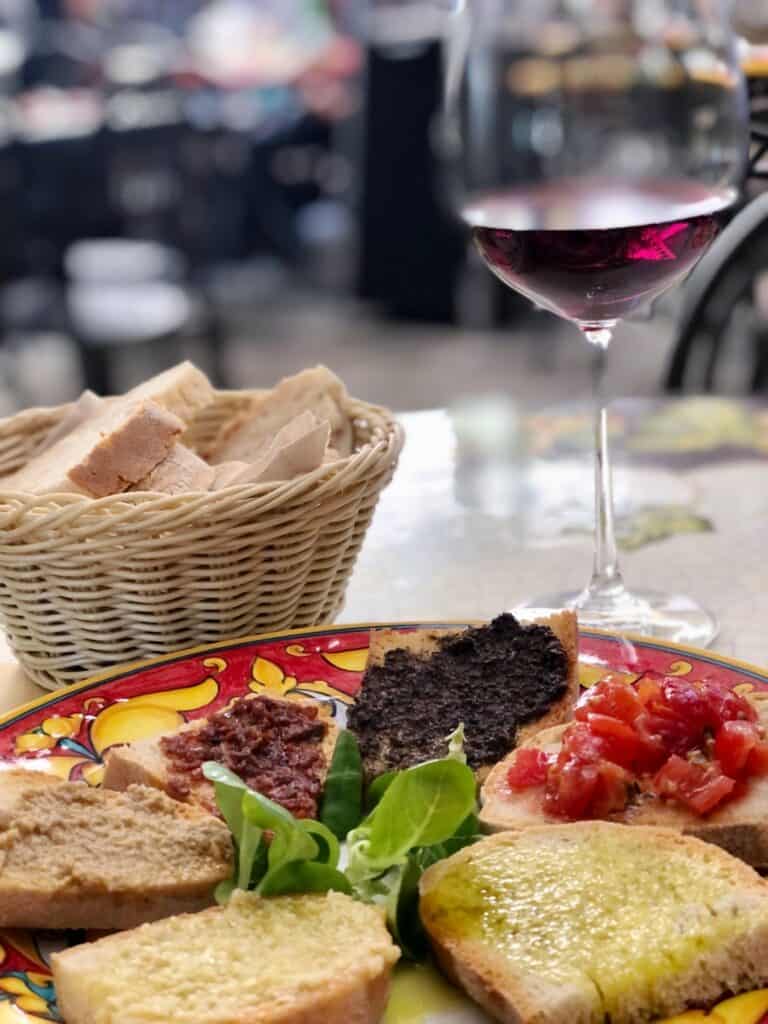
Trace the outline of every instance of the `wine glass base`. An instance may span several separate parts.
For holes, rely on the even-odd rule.
[[[595,595],[588,589],[579,593],[555,593],[526,602],[512,609],[514,615],[523,622],[547,616],[567,608],[576,610],[581,628],[607,630],[619,633],[635,633],[664,640],[704,647],[708,646],[717,636],[719,625],[716,618],[694,600],[683,595],[672,595],[645,589],[630,592],[622,588],[617,594],[608,596]]]

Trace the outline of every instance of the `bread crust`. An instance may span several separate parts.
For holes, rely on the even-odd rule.
[[[167,763],[160,746],[163,735],[113,748],[106,753],[103,786],[108,789],[123,790],[133,784],[141,784],[168,792],[169,783]],[[287,703],[292,706],[301,705],[317,708],[319,717],[326,725],[326,733],[321,746],[324,762],[323,783],[329,769],[339,731],[325,703],[304,698],[289,699],[263,695],[270,700]],[[212,785],[204,780],[191,790],[187,802],[211,812],[215,805]],[[203,718],[187,723],[173,733],[166,733],[165,736],[182,732],[198,730],[207,724],[208,718]],[[246,695],[246,699],[259,700],[262,694]]]
[[[699,818],[681,806],[650,797],[630,805],[623,813],[610,816],[609,821],[620,824],[667,828],[718,846],[753,867],[762,870],[768,869],[768,777],[750,779],[747,792],[744,796],[726,803],[705,818]],[[545,814],[540,805],[540,793],[536,790],[513,792],[506,782],[507,773],[516,752],[512,751],[491,770],[481,790],[480,822],[485,831],[494,832],[546,824],[562,824],[561,819]],[[529,735],[520,746],[539,747],[550,753],[558,753],[566,724]],[[763,726],[768,728],[768,701],[752,698]]]
[[[0,926],[10,928],[58,930],[96,930],[119,931],[132,929],[142,924],[185,913],[203,911],[211,907],[214,901],[213,892],[217,879],[212,884],[180,885],[174,890],[159,895],[143,893],[84,895],[80,893],[42,893],[37,889],[10,891],[0,884]]]
[[[538,1024],[546,1019],[524,985],[510,977],[508,967],[499,956],[495,955],[479,943],[464,942],[459,950],[451,943],[432,937],[431,946],[440,968],[455,985],[463,990],[495,1019],[506,1024]],[[582,990],[576,989],[572,991],[562,984],[555,990],[538,979],[535,983],[539,995],[545,989],[550,998],[557,1001],[557,1015],[562,1024],[592,1024],[594,1017],[590,1003],[585,1007]]]
[[[547,626],[554,632],[563,647],[567,660],[567,688],[562,698],[551,706],[548,712],[536,722],[529,723],[520,727],[517,738],[518,744],[523,743],[541,730],[558,725],[570,718],[579,695],[580,686],[579,681],[578,654],[579,648],[577,615],[573,611],[565,610],[550,616],[535,620],[538,624]]]

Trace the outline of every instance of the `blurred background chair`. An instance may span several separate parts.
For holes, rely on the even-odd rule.
[[[664,384],[670,392],[731,390],[757,392],[768,389],[768,192],[764,183],[768,181],[768,49],[757,44],[744,47],[744,68],[747,76],[751,118],[751,145],[745,173],[743,204],[687,281],[680,315]],[[768,9],[761,4],[742,2],[735,9],[736,24],[756,38],[768,37]]]

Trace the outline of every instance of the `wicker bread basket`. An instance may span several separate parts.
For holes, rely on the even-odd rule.
[[[45,497],[0,491],[0,621],[21,664],[37,683],[49,689],[68,684],[111,665],[255,632],[309,626],[332,621],[342,606],[347,582],[381,491],[391,479],[403,441],[403,431],[387,410],[351,399],[349,408],[357,449],[351,455],[288,482],[231,486],[219,491],[176,495],[126,493],[95,500],[72,494]],[[0,474],[11,473],[29,459],[69,406],[31,411],[0,423]],[[182,440],[202,452],[222,423],[243,409],[255,392],[218,392],[215,402],[199,414]]]

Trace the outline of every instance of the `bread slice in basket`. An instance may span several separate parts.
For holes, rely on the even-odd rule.
[[[104,787],[120,790],[137,783],[162,789],[175,798],[215,812],[214,787],[202,776],[201,767],[206,760],[216,760],[237,773],[251,786],[282,805],[297,817],[317,818],[319,800],[335,746],[338,729],[331,717],[330,706],[324,702],[302,699],[285,699],[262,695],[252,695],[234,700],[225,708],[204,719],[195,720],[173,733],[112,748],[107,754]]]
[[[750,778],[743,786],[743,792],[738,796],[726,801],[705,817],[698,816],[679,804],[666,801],[648,794],[638,794],[623,811],[610,815],[610,820],[628,825],[665,827],[716,844],[756,868],[768,871],[768,776]],[[543,810],[540,788],[514,790],[507,784],[507,774],[516,754],[515,750],[493,768],[482,788],[480,820],[486,830],[495,831],[561,823],[562,819],[548,814]],[[567,724],[541,731],[527,738],[522,746],[532,748],[538,748],[551,755],[559,754],[561,739]],[[768,698],[753,694],[749,699],[758,712],[760,724],[768,730]]]
[[[533,624],[523,625],[507,613],[487,625],[460,631],[415,630],[407,633],[384,629],[371,634],[369,660],[356,701],[348,715],[349,726],[358,736],[368,777],[446,754],[446,737],[463,722],[468,763],[482,779],[497,760],[534,731],[567,720],[579,694],[577,621],[573,612],[563,612]]]
[[[281,380],[270,392],[255,396],[248,407],[230,422],[224,424],[206,452],[213,465],[234,461],[253,462],[278,433],[300,415],[311,412],[319,423],[329,423],[331,447],[342,457],[349,455],[353,446],[353,433],[348,410],[349,398],[343,382],[325,366],[320,365]]]
[[[696,1006],[708,1007],[726,993],[739,993],[768,984],[768,886],[751,868],[712,845],[667,830],[644,827],[633,829],[601,821],[501,832],[428,869],[421,881],[420,914],[440,963],[447,973],[498,1021],[519,1024],[645,1024]]]
[[[195,413],[213,401],[215,394],[206,376],[191,363],[185,362],[152,378],[117,398],[101,399],[86,391],[42,442],[41,449],[25,465],[0,480],[0,489],[41,495],[72,492],[99,498],[122,492],[146,478],[167,456]]]
[[[181,443],[176,443],[171,448],[165,458],[155,466],[149,474],[129,489],[135,491],[147,491],[172,495],[193,491],[208,491],[215,478],[215,470],[192,451]]]
[[[0,927],[60,929],[124,929],[177,913],[202,909],[212,905],[215,886],[231,874],[233,857],[231,837],[225,825],[208,814],[174,801],[156,790],[135,786],[122,793],[90,788],[86,783],[42,782],[42,772],[4,773],[0,773]]]
[[[184,915],[54,954],[52,963],[59,1008],[67,1024],[281,1024],[378,1024],[385,1009],[391,968],[399,955],[385,926],[383,911],[337,892],[261,899],[253,893],[236,892],[227,906],[192,915]]]

